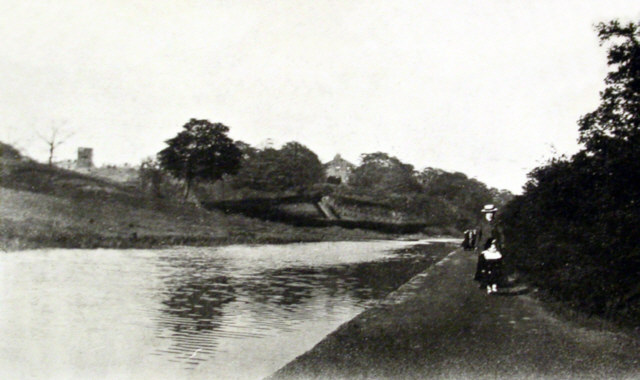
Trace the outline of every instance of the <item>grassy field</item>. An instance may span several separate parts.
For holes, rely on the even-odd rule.
[[[4,250],[15,250],[40,247],[67,247],[72,248],[105,247],[155,247],[175,245],[213,245],[237,243],[281,243],[305,241],[340,240],[356,240],[390,238],[394,236],[369,231],[344,229],[336,227],[322,228],[303,228],[205,210],[193,203],[183,203],[165,198],[155,198],[138,190],[134,184],[127,185],[92,176],[47,166],[30,160],[0,157],[0,248]]]

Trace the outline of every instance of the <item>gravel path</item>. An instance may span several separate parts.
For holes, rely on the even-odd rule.
[[[311,350],[294,360],[273,375],[273,379],[308,378],[334,379],[339,378],[387,378],[410,379],[438,378],[469,379],[566,379],[640,378],[640,342],[622,332],[592,329],[554,315],[535,299],[517,292],[498,295],[486,295],[471,278],[475,269],[475,257],[473,253],[456,250],[389,296],[376,307],[369,309],[328,336]]]

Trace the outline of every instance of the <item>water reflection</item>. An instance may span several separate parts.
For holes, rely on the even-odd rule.
[[[169,341],[169,346],[159,349],[156,354],[161,353],[190,367],[225,357],[224,353],[215,351],[220,339],[257,339],[290,331],[299,323],[327,317],[343,308],[353,311],[362,310],[369,303],[380,299],[429,265],[433,259],[432,255],[418,254],[419,250],[397,252],[393,254],[387,251],[372,261],[349,261],[335,265],[323,262],[315,265],[305,265],[303,256],[283,267],[278,261],[271,264],[259,254],[250,258],[229,256],[218,250],[207,250],[185,255],[171,251],[159,257],[162,277],[165,284],[164,299],[160,310],[162,317],[158,318],[158,337]],[[335,252],[336,257],[342,256],[340,252]]]
[[[39,250],[0,255],[0,363],[0,378],[182,378],[197,379],[260,378],[266,376],[314,345],[327,334],[393,290],[432,262],[431,253],[408,250],[403,253],[391,253],[395,249],[410,246],[403,242],[339,242],[264,246],[233,246],[221,248],[184,248],[161,250]],[[432,251],[449,250],[434,244],[429,246]]]
[[[192,324],[171,323],[171,328],[177,332],[192,331],[212,330],[219,325],[216,321],[222,314],[222,308],[224,304],[231,302],[236,299],[233,287],[228,283],[229,279],[225,276],[218,276],[213,278],[199,279],[197,281],[190,279],[186,284],[181,284],[168,292],[169,298],[161,303],[166,307],[161,310],[172,316],[174,321],[183,321],[194,320]]]

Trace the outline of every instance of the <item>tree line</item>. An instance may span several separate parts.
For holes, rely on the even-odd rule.
[[[163,172],[183,182],[183,195],[185,199],[190,195],[193,183],[206,183],[211,184],[221,180],[231,183],[233,187],[240,188],[244,187],[265,192],[304,191],[315,184],[322,182],[324,173],[323,166],[315,153],[305,146],[297,142],[290,142],[277,149],[269,147],[259,149],[241,141],[234,141],[228,136],[229,128],[222,123],[212,123],[207,120],[190,119],[176,136],[166,141],[167,147],[157,154],[156,160],[149,159],[142,163],[142,176],[157,188]]]
[[[605,88],[600,94],[600,105],[593,111],[581,117],[578,123],[581,150],[573,156],[557,158],[531,172],[523,193],[508,204],[500,218],[504,230],[507,253],[513,264],[533,282],[553,296],[591,313],[612,317],[636,319],[640,317],[640,247],[637,240],[640,235],[640,114],[640,24],[632,23],[624,25],[617,21],[598,24],[596,29],[601,45],[607,45],[610,70],[605,79]]]
[[[372,207],[386,208],[400,215],[401,220],[450,227],[460,230],[474,226],[479,218],[479,211],[484,203],[505,203],[511,196],[510,192],[489,188],[484,184],[459,172],[452,173],[433,168],[417,171],[413,166],[383,152],[361,154],[361,164],[353,169],[347,182],[339,185],[330,185],[326,183],[324,166],[314,152],[299,142],[288,142],[279,148],[267,147],[260,149],[241,141],[234,141],[228,137],[229,127],[206,120],[191,119],[175,137],[166,141],[167,147],[159,152],[156,160],[147,160],[142,164],[141,177],[156,194],[160,196],[164,173],[168,173],[183,183],[183,197],[188,197],[194,185],[200,183],[210,184],[220,181],[235,191],[250,189],[256,192],[282,194],[301,194],[313,191],[330,194],[340,199],[342,205],[357,207],[365,202]]]

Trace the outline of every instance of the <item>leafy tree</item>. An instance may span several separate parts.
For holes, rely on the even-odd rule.
[[[636,242],[640,232],[640,165],[640,92],[640,25],[633,23],[623,25],[617,20],[595,26],[602,45],[609,44],[608,60],[611,70],[605,78],[605,88],[600,94],[601,101],[597,109],[583,116],[579,121],[579,142],[583,144],[583,149],[572,157],[556,159],[531,172],[523,193],[508,204],[500,218],[503,224],[509,256],[515,259],[516,266],[529,275],[530,279],[556,296],[590,312],[607,316],[622,315],[628,318],[640,318],[640,286],[636,283],[640,272],[640,248]]]
[[[289,190],[302,191],[317,183],[322,181],[324,173],[322,165],[315,153],[305,146],[297,142],[289,142],[280,149],[267,148],[260,150],[245,148],[246,153],[242,168],[235,179],[237,186],[242,186],[257,190],[272,191],[284,191]]]
[[[600,93],[601,103],[596,110],[583,116],[579,121],[580,131],[580,142],[585,144],[587,151],[592,152],[606,153],[612,141],[619,143],[637,143],[640,136],[640,45],[638,39],[640,35],[640,28],[638,24],[632,23],[621,25],[619,21],[612,21],[608,23],[601,23],[596,27],[601,44],[612,41],[608,54],[608,64],[614,68],[605,78],[606,88]]]
[[[499,208],[501,208],[513,199],[514,195],[509,191],[504,189],[500,190],[495,188],[490,188],[489,191],[494,204]]]
[[[451,229],[463,230],[475,226],[481,217],[480,210],[485,203],[497,203],[494,194],[486,185],[459,172],[452,173],[439,169],[429,167],[416,174],[412,167],[385,153],[363,154],[362,164],[354,170],[350,178],[351,187],[339,190],[344,197],[367,199],[372,202],[389,207],[400,214],[406,220],[418,221],[433,226],[445,227]],[[506,197],[511,193],[494,191],[499,195]]]
[[[430,186],[431,182],[435,180],[439,176],[447,172],[443,171],[445,170],[429,167],[425,167],[417,176],[418,180],[420,184],[424,187]]]
[[[281,187],[277,185],[281,181],[280,174],[278,174],[278,168],[280,156],[277,150],[272,148],[267,148],[260,150],[257,149],[244,155],[242,166],[238,173],[234,176],[233,181],[234,185],[239,188],[246,187],[254,190],[265,191],[276,191]]]
[[[605,88],[600,94],[600,104],[596,110],[583,116],[579,121],[580,141],[586,148],[573,158],[574,165],[580,165],[582,171],[588,174],[589,191],[595,190],[599,195],[592,200],[597,206],[596,212],[602,216],[613,210],[624,212],[636,208],[635,204],[640,195],[640,189],[637,185],[640,180],[640,99],[640,25],[635,23],[621,24],[618,20],[600,24],[596,27],[601,44],[609,43],[608,62],[612,69],[605,78]],[[601,220],[605,229],[616,229],[608,223],[619,223],[613,220],[607,222]]]
[[[244,164],[245,161],[257,153],[257,149],[253,147],[249,144],[245,142],[239,140],[235,142],[236,147],[239,149],[242,155],[242,163]]]
[[[390,156],[387,153],[379,152],[362,155],[360,166],[354,169],[349,179],[349,183],[356,188],[375,193],[406,193],[419,191],[420,187],[414,173],[414,169],[412,165],[401,162],[398,158]]]
[[[178,178],[183,180],[185,185],[184,197],[187,198],[193,181],[198,179],[213,182],[217,181],[225,174],[234,174],[239,170],[242,153],[227,134],[230,128],[220,123],[212,123],[206,120],[191,119],[175,137],[166,141],[167,147],[158,153],[158,160],[162,168]]]
[[[611,43],[608,53],[608,62],[612,69],[605,78],[605,88],[600,94],[601,103],[596,110],[583,116],[579,121],[580,131],[580,141],[586,148],[575,157],[581,161],[583,166],[588,162],[591,173],[592,188],[596,187],[600,193],[607,194],[597,200],[601,207],[599,211],[605,212],[614,208],[626,207],[640,197],[640,190],[637,185],[640,180],[640,104],[640,25],[633,23],[623,25],[616,21],[598,24],[597,29],[601,44]]]
[[[484,184],[477,180],[468,178],[465,174],[458,172],[452,173],[437,169],[427,168],[418,176],[423,184],[423,191],[430,199],[440,199],[446,202],[452,206],[456,217],[456,227],[461,230],[474,226],[482,216],[479,211],[484,204],[495,203],[494,195]]]
[[[288,188],[295,189],[299,191],[305,190],[314,184],[322,182],[324,175],[324,168],[317,155],[305,146],[297,142],[287,142],[280,150],[280,163],[279,168],[282,175],[282,180],[281,184],[283,188]]]

